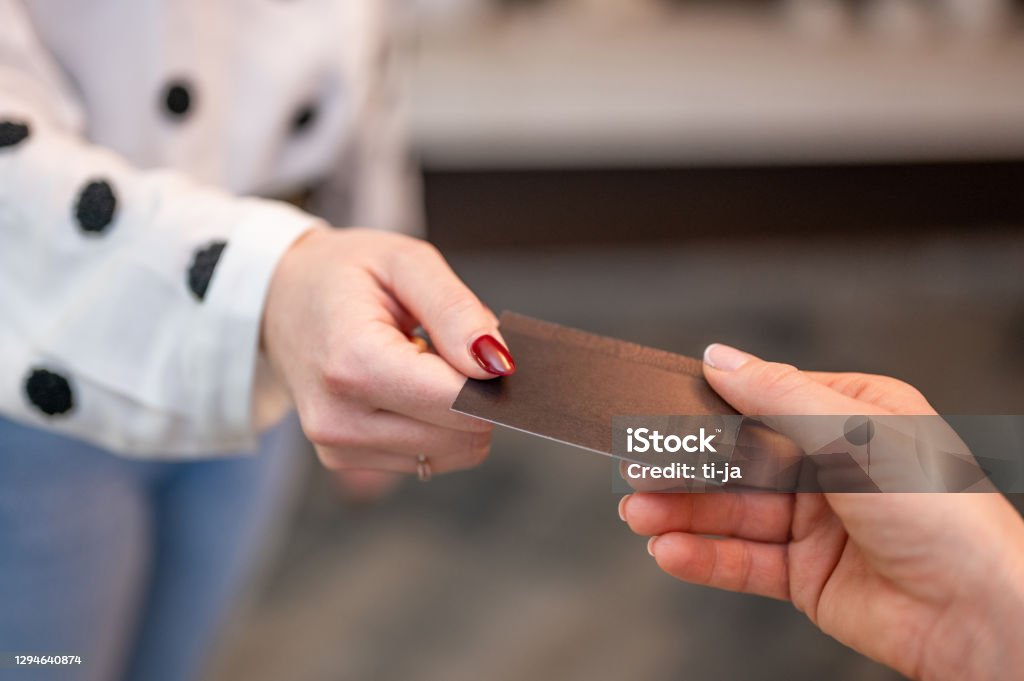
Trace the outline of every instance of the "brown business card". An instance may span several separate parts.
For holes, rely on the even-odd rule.
[[[626,415],[731,415],[737,413],[713,391],[703,377],[701,360],[691,358],[538,320],[506,311],[501,316],[501,331],[516,361],[517,371],[511,376],[484,381],[468,380],[453,404],[452,410],[499,424],[604,454],[612,454],[612,417]]]

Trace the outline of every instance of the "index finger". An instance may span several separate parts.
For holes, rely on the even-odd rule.
[[[497,320],[493,314],[458,277],[437,249],[425,242],[415,242],[415,246],[409,245],[392,253],[387,266],[378,272],[378,277],[390,292],[426,329],[440,354],[454,367],[466,376],[482,379],[514,373],[515,364],[499,333]]]

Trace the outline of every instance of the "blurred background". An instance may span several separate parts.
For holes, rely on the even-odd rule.
[[[944,413],[1024,413],[1024,2],[1008,0],[418,0],[406,3],[396,54],[413,147],[421,164],[428,232],[467,281],[489,305],[691,355],[713,340],[805,367],[893,374],[918,386]],[[390,493],[360,500],[311,463],[245,610],[233,622],[209,679],[257,681],[599,679],[890,679],[896,677],[820,634],[788,604],[685,586],[662,574],[617,516],[607,459],[509,431],[498,431],[491,458],[481,469],[420,484],[406,481]]]

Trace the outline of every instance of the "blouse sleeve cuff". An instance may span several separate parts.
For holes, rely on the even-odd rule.
[[[207,350],[199,361],[208,368],[198,376],[215,378],[201,394],[209,396],[207,426],[233,445],[255,443],[257,425],[255,415],[259,412],[262,395],[256,394],[256,371],[261,363],[259,353],[263,306],[273,274],[280,259],[293,243],[309,230],[323,222],[287,204],[248,198],[245,202],[247,207],[232,233],[214,273],[202,306],[212,323],[202,325],[210,334],[204,344]],[[267,421],[264,413],[260,420]]]

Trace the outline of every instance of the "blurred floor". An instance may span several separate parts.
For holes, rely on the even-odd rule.
[[[820,634],[788,604],[691,587],[663,575],[615,515],[618,498],[610,493],[611,465],[600,457],[517,433],[498,431],[491,459],[478,471],[403,486],[395,497],[373,508],[348,508],[335,501],[324,475],[312,468],[300,502],[252,605],[236,621],[210,680],[288,681],[396,680],[438,681],[736,679],[888,679],[896,677]],[[851,241],[706,243],[702,245],[544,253],[452,254],[455,267],[488,304],[691,355],[716,339],[808,368],[862,370],[895,375],[919,386],[941,412],[954,413],[1024,413],[1024,235],[1005,230],[995,233],[973,232],[954,237]]]

